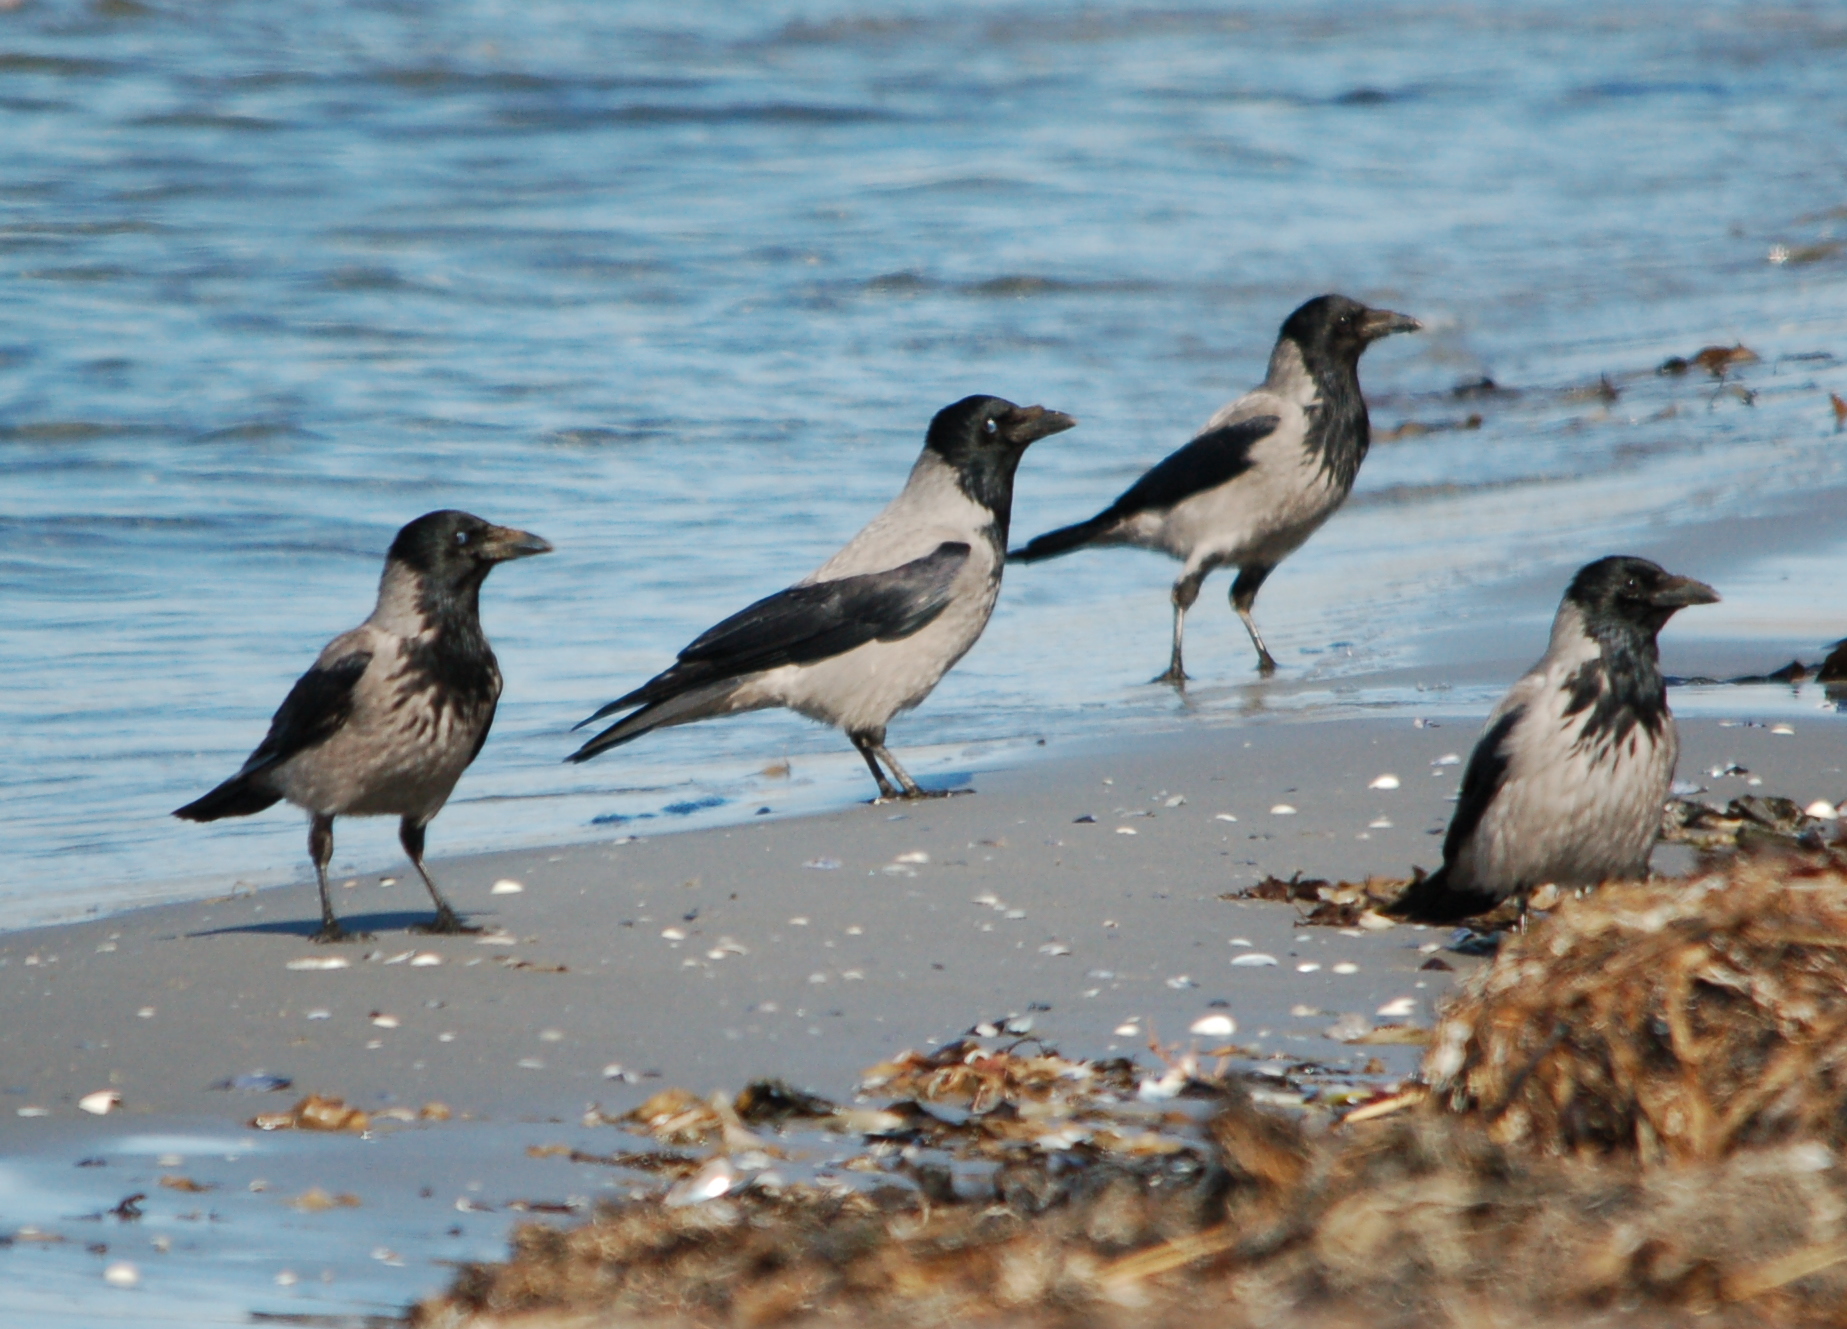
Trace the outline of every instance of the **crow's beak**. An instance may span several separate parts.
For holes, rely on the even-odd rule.
[[[1361,321],[1361,330],[1367,341],[1376,340],[1395,333],[1420,331],[1423,326],[1418,320],[1408,315],[1388,310],[1369,309]]]
[[[1707,584],[1685,576],[1672,576],[1660,584],[1649,596],[1649,602],[1658,607],[1675,609],[1698,605],[1718,603],[1720,596]]]
[[[1075,427],[1078,420],[1066,414],[1036,405],[1015,409],[1007,418],[1003,426],[1004,435],[1009,442],[1023,448],[1040,439]]]
[[[516,529],[496,526],[489,529],[479,548],[481,555],[494,562],[505,561],[552,552],[553,547],[549,542],[534,534]]]

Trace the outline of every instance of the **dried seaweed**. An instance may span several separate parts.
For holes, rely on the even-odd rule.
[[[1365,1100],[1330,1129],[1261,1107],[1232,1079],[1172,1063],[1158,1082],[1127,1063],[1076,1063],[1038,1045],[994,1048],[972,1040],[874,1067],[863,1088],[897,1100],[874,1110],[904,1124],[867,1137],[867,1185],[719,1185],[695,1200],[627,1199],[573,1230],[521,1227],[508,1263],[464,1267],[450,1292],[417,1308],[413,1321],[429,1329],[594,1326],[1008,1326],[1015,1329],[1250,1327],[1705,1326],[1847,1325],[1847,1170],[1835,1165],[1847,1137],[1847,875],[1837,861],[1736,862],[1701,879],[1613,887],[1570,901],[1514,938],[1444,1012],[1420,1085]],[[1075,1121],[1094,1134],[1137,1106],[1167,1152],[1114,1152],[1059,1130]],[[741,1104],[683,1096],[637,1116],[657,1131],[703,1107],[723,1148]],[[1173,1076],[1212,1092],[1191,1117],[1144,1094]],[[955,1180],[915,1164],[919,1148],[986,1160],[987,1169]],[[742,1179],[720,1149],[704,1173]]]

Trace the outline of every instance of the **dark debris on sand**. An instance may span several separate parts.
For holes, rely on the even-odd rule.
[[[1710,1326],[1847,1324],[1847,1184],[1837,1153],[1847,1141],[1847,875],[1839,858],[1734,861],[1700,879],[1615,886],[1569,900],[1513,938],[1444,1011],[1419,1086],[1365,1102],[1334,1124],[1269,1110],[1233,1078],[1198,1075],[1212,1093],[1183,1114],[1177,1093],[1150,1103],[1139,1071],[1067,1060],[1042,1047],[960,1044],[875,1067],[866,1089],[954,1127],[927,1142],[955,1152],[954,1131],[990,1165],[982,1187],[922,1185],[905,1160],[918,1119],[894,1106],[863,1122],[869,1185],[741,1187],[695,1204],[643,1198],[608,1206],[585,1227],[522,1227],[508,1263],[465,1267],[449,1293],[417,1308],[423,1327],[708,1326],[1312,1326]],[[1097,1135],[1140,1112],[1146,1150],[1099,1147]],[[730,1100],[712,1100],[718,1163],[743,1120]]]

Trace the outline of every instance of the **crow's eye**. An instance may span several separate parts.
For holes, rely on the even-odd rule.
[[[465,530],[456,531],[455,538],[455,544],[459,547],[466,547],[470,542],[470,533]]]
[[[995,435],[998,431],[998,425],[996,420],[990,418],[985,421],[984,426],[985,432],[990,435]]]

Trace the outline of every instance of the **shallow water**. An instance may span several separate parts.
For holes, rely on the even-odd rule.
[[[494,738],[431,834],[432,851],[563,841],[859,797],[864,774],[838,737],[781,714],[676,731],[570,769],[568,725],[665,664],[698,630],[815,566],[898,488],[934,409],[973,390],[1070,410],[1083,426],[1037,447],[1022,468],[1014,528],[1021,536],[1092,512],[1259,374],[1277,323],[1304,296],[1336,288],[1419,315],[1429,331],[1375,348],[1364,366],[1376,426],[1481,424],[1378,441],[1351,506],[1272,579],[1258,608],[1284,675],[1260,687],[1217,580],[1190,623],[1191,702],[1143,685],[1164,659],[1171,564],[1120,550],[1012,571],[988,637],[892,740],[938,773],[1052,742],[1295,707],[1429,705],[1405,671],[1456,671],[1448,705],[1480,708],[1540,647],[1551,600],[1576,562],[1682,532],[1688,565],[1729,596],[1670,632],[1745,674],[1847,633],[1838,540],[1794,519],[1735,549],[1727,525],[1847,490],[1827,392],[1847,393],[1845,22],[1831,7],[1552,4],[1079,8],[1058,4],[214,6],[207,14],[124,0],[88,6],[31,0],[0,14],[0,649],[7,857],[0,923],[303,872],[302,823],[284,811],[202,829],[165,815],[234,769],[322,641],[363,618],[391,531],[422,510],[455,505],[544,533],[559,553],[494,575],[484,610],[509,682]],[[1764,357],[1726,382],[1653,373],[1665,358],[1740,340]],[[389,825],[346,825],[336,867],[396,861]],[[1458,619],[1507,624],[1456,659]],[[1515,392],[1455,397],[1484,374]],[[756,774],[792,755],[793,780]]]

